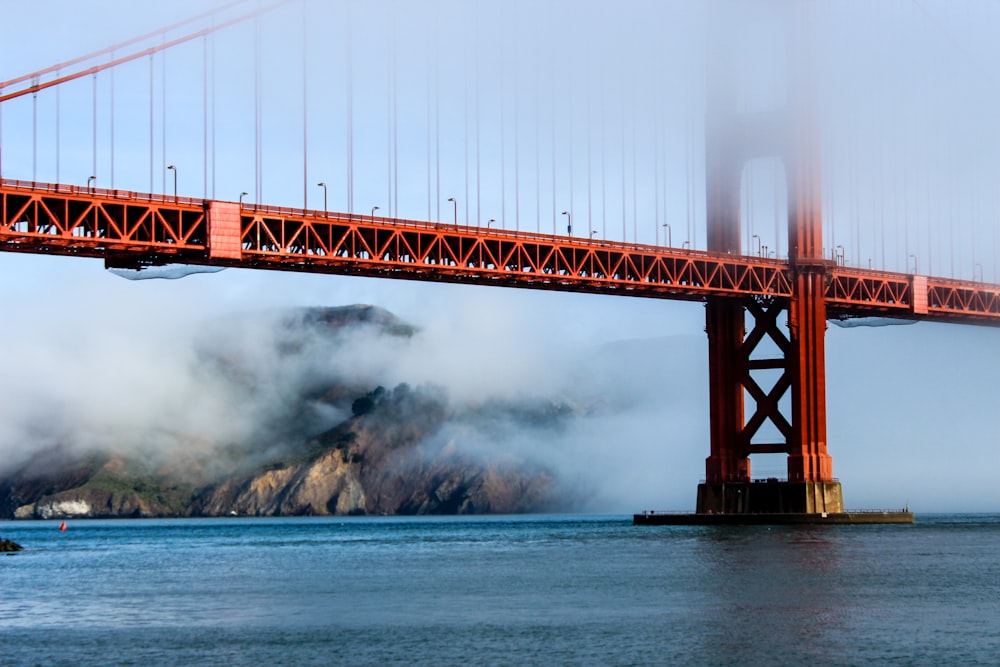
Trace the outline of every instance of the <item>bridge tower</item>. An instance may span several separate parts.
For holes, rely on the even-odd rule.
[[[777,158],[784,165],[788,200],[788,256],[794,291],[789,299],[750,298],[743,300],[712,298],[706,303],[706,329],[709,345],[711,453],[706,461],[706,478],[698,487],[697,513],[843,513],[841,486],[833,477],[832,458],[827,454],[825,380],[826,279],[835,262],[823,260],[819,140],[807,49],[802,48],[810,39],[810,1],[767,4],[767,16],[728,18],[735,31],[749,18],[781,21],[787,36],[787,97],[782,105],[763,111],[741,111],[732,76],[735,53],[726,53],[724,46],[711,53],[706,131],[707,250],[718,253],[741,254],[741,182],[747,163],[755,158]],[[752,482],[750,455],[757,453],[787,453],[787,481]],[[761,359],[761,344],[768,338],[779,354]],[[763,443],[757,436],[768,422],[777,437]],[[791,395],[789,415],[784,414],[779,404],[788,391]],[[778,377],[769,390],[760,385],[763,376]],[[787,313],[788,335],[783,332],[778,317]],[[725,4],[724,12],[738,11],[739,5]]]

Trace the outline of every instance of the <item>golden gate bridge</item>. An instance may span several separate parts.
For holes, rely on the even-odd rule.
[[[101,258],[110,267],[135,268],[172,264],[269,269],[697,301],[706,304],[709,345],[711,449],[699,494],[698,514],[784,513],[835,516],[844,510],[826,443],[825,332],[827,320],[867,317],[993,325],[1000,323],[1000,286],[986,282],[973,232],[972,280],[921,274],[916,241],[903,247],[905,270],[886,270],[888,247],[884,218],[874,228],[867,266],[860,266],[863,235],[854,210],[855,230],[823,229],[823,213],[836,215],[822,193],[826,182],[818,157],[823,136],[812,109],[820,96],[809,72],[785,72],[798,88],[781,107],[748,110],[730,92],[737,84],[705,88],[704,152],[700,164],[690,139],[685,140],[686,195],[685,241],[676,247],[666,201],[672,167],[662,153],[667,129],[656,116],[667,111],[661,89],[629,103],[650,102],[652,110],[609,109],[605,100],[570,106],[568,128],[560,127],[557,93],[577,94],[556,84],[544,111],[536,93],[541,75],[526,85],[515,81],[524,69],[473,62],[444,62],[441,52],[446,30],[427,40],[423,77],[415,86],[400,51],[405,45],[403,19],[395,18],[386,45],[391,53],[384,77],[384,203],[356,211],[356,165],[362,161],[357,115],[368,84],[354,80],[354,60],[361,54],[347,4],[341,56],[343,102],[344,212],[327,206],[332,179],[318,180],[309,157],[319,111],[310,106],[309,72],[314,70],[309,3],[289,2],[252,7],[238,1],[100,50],[0,82],[0,113],[7,112],[7,124],[0,127],[0,158],[9,157],[12,105],[21,104],[14,132],[23,137],[31,122],[31,178],[9,178],[0,161],[0,250]],[[296,100],[301,118],[281,121],[301,128],[302,207],[278,206],[264,202],[266,118],[263,33],[269,19],[299,22],[298,47],[281,56],[298,64],[300,87],[284,100]],[[240,82],[252,87],[254,186],[231,198],[214,198],[217,161],[226,166],[224,121],[216,122],[220,59],[215,41],[235,27],[248,26],[250,75]],[[148,120],[149,191],[117,188],[116,135]],[[168,121],[202,138],[203,198],[178,192],[179,164],[158,165],[169,154]],[[200,78],[202,110],[188,108],[177,122],[167,113],[167,60],[172,49],[185,49],[181,64],[191,72],[184,85]],[[788,478],[777,497],[754,490],[749,468],[752,454],[787,454]],[[63,134],[83,135],[92,138],[90,172],[85,182],[61,183]],[[754,216],[753,162],[774,158],[773,234]],[[427,165],[408,166],[406,128],[398,116],[411,114],[415,87]],[[800,3],[764,17],[808,42],[813,8]],[[403,218],[399,201],[418,179],[426,188],[427,219]],[[458,137],[464,182],[441,178],[450,125]],[[441,91],[441,74],[464,66],[464,94],[457,114]],[[79,118],[81,89],[70,111],[59,91],[90,81],[90,128]],[[692,171],[704,166],[704,248],[698,248],[697,199]],[[499,77],[492,91],[502,109],[485,110],[484,71]],[[589,126],[611,118],[618,143],[594,135]],[[55,183],[38,180],[39,163],[54,161]],[[558,48],[548,52],[553,82],[558,74]],[[141,108],[146,118],[123,120],[124,108]],[[483,221],[483,202],[491,202],[499,217]],[[442,184],[464,194],[460,220],[459,197],[442,195]],[[715,56],[732,79],[733,56]],[[542,232],[542,195],[553,229]],[[309,190],[322,193],[323,207],[309,206]],[[39,152],[39,129],[55,135]],[[643,152],[640,131],[651,135],[652,150]],[[654,199],[650,221],[647,216],[639,201]],[[936,243],[927,230],[927,265]],[[770,387],[761,380],[761,372],[776,372]],[[614,238],[620,205],[621,238]],[[950,263],[955,270],[954,231]]]

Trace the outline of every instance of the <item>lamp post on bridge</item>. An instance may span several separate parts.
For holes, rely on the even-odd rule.
[[[909,257],[913,259],[914,274],[918,274],[918,260],[916,255],[914,254],[910,254]]]
[[[761,256],[762,252],[761,237],[757,234],[753,234],[751,240],[752,242],[755,238],[757,242],[757,256]]]
[[[87,187],[89,192],[93,193],[94,188],[92,184],[96,184],[96,175],[92,175],[88,177],[87,183]]]
[[[317,187],[323,188],[323,199],[324,217],[328,217],[327,194],[327,186],[325,182],[318,182]]]
[[[563,211],[561,214],[567,216],[567,235],[572,237],[572,221],[571,214],[567,211]]]
[[[177,199],[177,168],[173,165],[168,165],[166,169],[173,172],[173,195],[175,202]]]
[[[672,230],[671,226],[667,223],[663,223],[663,227],[665,228],[667,236],[667,247],[672,247]]]
[[[243,202],[243,197],[247,196],[248,192],[244,191],[240,193],[238,201],[240,208],[242,208]]]
[[[376,205],[372,207],[371,212],[371,219],[372,223],[374,223],[375,211],[380,210],[380,206]]]
[[[453,211],[454,215],[453,216],[454,226],[457,230],[458,226],[457,219],[457,202],[454,197],[450,197],[447,201],[453,203]]]
[[[844,266],[846,262],[845,259],[845,250],[843,245],[836,245],[834,250],[835,254],[834,257],[836,265]]]
[[[491,224],[497,221],[496,220],[495,218],[491,218],[490,220],[489,218],[487,225],[487,229],[490,229]]]

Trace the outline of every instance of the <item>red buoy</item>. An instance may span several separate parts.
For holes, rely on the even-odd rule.
[[[61,532],[62,531],[66,531],[67,529],[67,527],[65,521],[62,521],[59,528]]]

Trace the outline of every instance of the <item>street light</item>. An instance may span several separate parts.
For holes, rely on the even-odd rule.
[[[761,239],[759,235],[757,234],[753,234],[751,240],[756,239],[757,241],[757,255],[761,257],[762,250]]]
[[[917,256],[914,254],[910,254],[908,257],[913,258],[914,274],[918,274],[918,263]]]
[[[94,192],[93,191],[92,183],[96,183],[96,175],[92,175],[88,177],[87,184],[88,189],[90,192]]]
[[[973,279],[975,281],[976,269],[977,267],[979,270],[980,282],[984,282],[983,272],[983,268],[982,264],[978,262],[974,264]]]
[[[167,165],[167,170],[173,171],[173,195],[176,202],[177,199],[177,168],[173,165]]]
[[[843,245],[835,245],[835,263],[839,263],[841,266],[845,266],[845,250]]]
[[[492,219],[488,220],[487,227],[489,229],[492,223],[496,222],[496,219],[494,218],[490,218]]]
[[[457,230],[457,226],[458,228],[457,219],[457,202],[454,197],[450,197],[447,201],[453,203],[454,215],[454,225]]]
[[[572,221],[571,214],[567,211],[563,211],[561,214],[567,216],[567,235],[572,237]]]
[[[591,232],[591,236],[592,238],[598,234],[598,231],[596,230],[592,230]]]
[[[374,222],[374,217],[375,211],[380,210],[380,206],[376,205],[372,207],[371,212],[371,220],[373,224]]]
[[[685,249],[690,249],[690,241],[686,241],[682,244],[682,248]]]
[[[328,217],[327,196],[327,186],[325,182],[318,182],[317,187],[323,188],[324,196],[323,194],[324,212],[324,217]]]
[[[242,209],[243,200],[243,197],[248,195],[248,192],[245,191],[240,193],[239,198],[239,204]]]
[[[667,247],[672,247],[672,231],[671,226],[667,223],[663,223],[663,227],[665,228],[667,235]]]

